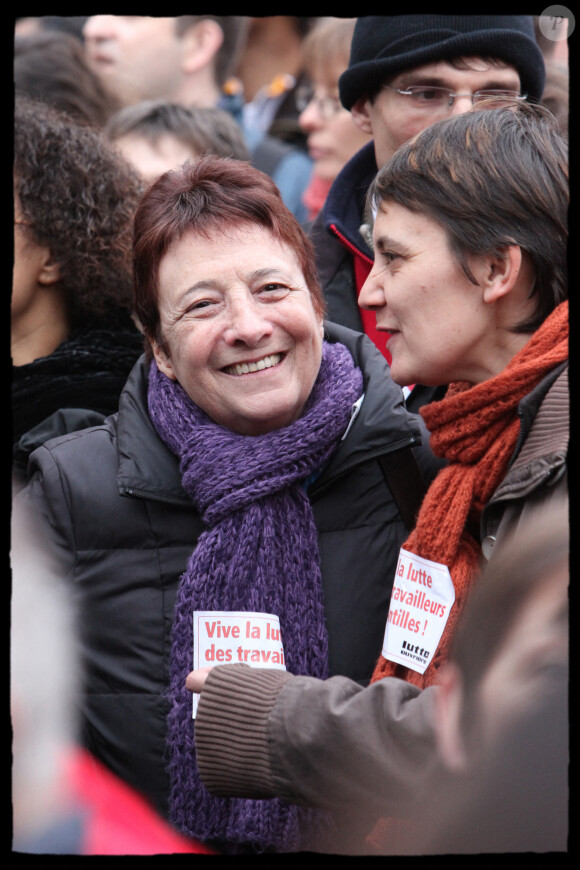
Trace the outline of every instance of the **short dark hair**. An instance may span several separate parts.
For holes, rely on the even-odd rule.
[[[211,238],[213,234],[254,226],[265,227],[282,244],[290,248],[296,254],[317,314],[324,315],[324,300],[317,273],[313,246],[299,223],[285,205],[275,184],[269,176],[245,162],[210,155],[165,173],[146,192],[137,210],[134,223],[134,287],[135,311],[147,339],[156,341],[162,349],[167,350],[160,326],[158,276],[161,261],[172,242],[190,230],[205,238]]]
[[[533,292],[537,299],[536,311],[531,319],[513,326],[513,332],[534,332],[561,301],[567,298],[567,216],[569,197],[567,144],[559,134],[555,118],[546,108],[522,102],[495,108],[480,108],[433,124],[403,145],[379,172],[369,190],[369,201],[380,209],[382,202],[393,201],[412,211],[427,215],[445,229],[450,248],[470,281],[477,283],[469,268],[468,256],[492,252],[498,254],[509,245],[518,245],[529,257],[535,273]]]

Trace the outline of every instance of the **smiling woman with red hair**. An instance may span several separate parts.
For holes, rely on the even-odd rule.
[[[214,614],[213,623],[241,612],[274,622],[289,672],[318,677],[340,674],[365,683],[378,656],[391,593],[385,574],[394,571],[397,550],[405,534],[405,521],[383,472],[383,461],[419,463],[430,480],[440,465],[420,443],[428,437],[420,418],[405,410],[401,390],[389,379],[384,359],[364,336],[326,322],[312,247],[269,176],[238,160],[209,156],[165,174],[147,190],[134,216],[134,307],[147,341],[147,351],[133,369],[122,395],[119,412],[100,426],[48,444],[31,457],[32,480],[23,495],[47,518],[65,576],[71,576],[80,594],[87,690],[83,697],[84,733],[90,749],[114,771],[153,800],[178,829],[227,853],[304,850],[328,825],[328,816],[280,803],[215,799],[202,786],[197,766],[191,698],[184,685],[195,655],[192,632],[194,613]]]

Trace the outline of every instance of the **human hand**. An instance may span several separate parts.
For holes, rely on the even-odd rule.
[[[193,693],[200,694],[208,674],[212,668],[209,666],[207,667],[200,668],[189,673],[186,678],[186,689]]]

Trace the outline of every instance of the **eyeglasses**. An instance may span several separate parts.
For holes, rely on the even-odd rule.
[[[386,84],[383,87],[391,90],[407,98],[410,105],[417,109],[437,112],[449,110],[453,105],[456,98],[461,97],[469,97],[473,106],[487,100],[490,100],[490,108],[500,106],[511,101],[521,101],[527,99],[527,95],[521,95],[518,91],[494,89],[479,90],[471,94],[454,93],[451,89],[437,86],[410,86],[405,89],[395,88]]]
[[[295,103],[300,113],[304,111],[310,103],[314,102],[320,117],[324,120],[329,120],[345,109],[338,97],[317,97],[313,89],[309,85],[304,85],[297,88],[295,94]]]

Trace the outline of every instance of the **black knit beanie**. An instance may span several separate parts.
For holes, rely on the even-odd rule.
[[[398,16],[365,16],[357,19],[352,41],[349,67],[341,76],[339,82],[340,100],[348,110],[358,98],[380,86],[389,78],[403,71],[426,64],[458,57],[478,56],[498,58],[515,67],[519,71],[522,93],[540,100],[544,89],[545,71],[543,57],[536,41],[532,16],[520,15],[402,15]]]

